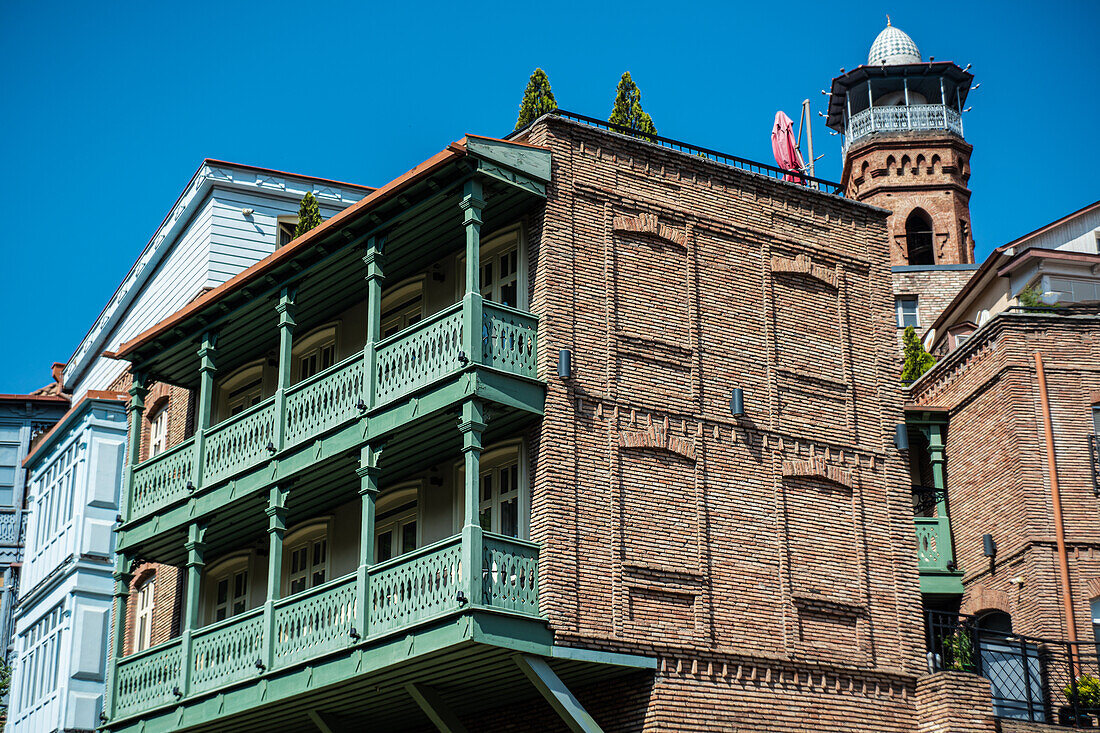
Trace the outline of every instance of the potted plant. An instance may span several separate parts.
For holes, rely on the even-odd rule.
[[[1059,709],[1059,721],[1061,725],[1074,725],[1081,728],[1093,728],[1095,720],[1089,713],[1100,708],[1100,679],[1090,673],[1083,673],[1076,681],[1065,686],[1063,692],[1069,704]]]

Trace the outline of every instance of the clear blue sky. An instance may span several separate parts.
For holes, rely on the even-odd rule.
[[[777,108],[795,117],[803,97],[824,110],[822,90],[840,69],[865,63],[868,47],[891,13],[894,24],[912,35],[924,55],[971,65],[980,85],[964,123],[972,145],[972,215],[979,260],[994,247],[1099,198],[1100,179],[1092,169],[1097,153],[1100,3],[1090,0],[943,3],[911,2],[515,3],[325,2],[56,3],[0,1],[0,106],[1,110],[0,243],[6,275],[2,292],[0,392],[24,392],[48,382],[50,362],[67,360],[203,157],[212,157],[380,186],[467,131],[501,137],[512,129],[522,90],[536,65],[547,70],[560,107],[606,118],[620,73],[629,69],[643,92],[643,104],[662,134],[767,162],[771,160],[769,132]],[[830,137],[819,118],[815,132],[820,176],[839,177],[839,137]]]

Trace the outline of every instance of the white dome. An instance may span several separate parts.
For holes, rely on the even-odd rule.
[[[868,57],[868,65],[897,65],[923,62],[918,48],[910,36],[901,30],[892,26],[888,23],[887,27],[877,36],[870,49]]]

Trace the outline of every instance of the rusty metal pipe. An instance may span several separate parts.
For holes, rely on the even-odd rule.
[[[1054,446],[1053,429],[1043,362],[1041,353],[1036,352],[1034,356],[1044,422],[1047,459],[1056,536],[1062,596],[1068,639],[1072,643],[1077,643],[1077,633],[1072,601],[1062,510]]]

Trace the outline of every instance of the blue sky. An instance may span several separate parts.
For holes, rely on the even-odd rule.
[[[24,392],[48,382],[50,362],[67,360],[204,156],[374,185],[382,184],[469,131],[499,137],[512,130],[522,90],[536,65],[547,70],[560,107],[606,118],[620,73],[629,69],[643,92],[643,104],[662,134],[761,161],[771,161],[769,131],[777,108],[796,118],[802,98],[824,110],[823,90],[837,71],[864,63],[870,43],[885,24],[885,15],[914,38],[924,55],[971,65],[981,88],[971,96],[965,127],[972,145],[972,219],[979,260],[994,247],[1100,198],[1100,179],[1089,169],[1097,151],[1100,3],[1089,1],[927,3],[923,2],[651,3],[254,3],[49,3],[0,1],[0,150],[4,164],[0,182],[0,245],[7,276],[2,292],[0,392]],[[814,132],[821,177],[839,178],[839,137],[830,137],[819,118]]]

